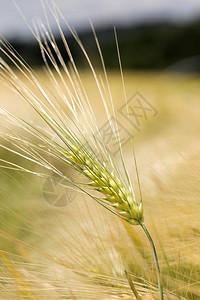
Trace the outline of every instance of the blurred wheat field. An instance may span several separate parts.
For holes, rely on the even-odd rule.
[[[136,288],[140,292],[142,299],[157,299],[155,274],[149,244],[143,240],[143,234],[140,229],[126,224],[84,196],[77,194],[71,203],[62,207],[51,206],[44,198],[42,193],[44,180],[18,172],[2,169],[0,179],[0,196],[1,221],[0,234],[1,264],[0,295],[1,299],[107,299],[134,299],[123,270],[129,269]],[[199,138],[200,128],[199,121],[200,115],[199,88],[200,78],[195,74],[171,74],[163,71],[158,73],[143,73],[125,72],[124,76],[128,98],[138,92],[158,111],[157,115],[143,122],[141,131],[134,134],[135,148],[144,201],[144,213],[146,222],[155,242],[158,252],[166,299],[200,299],[200,258],[199,254],[200,242],[200,220],[199,197],[200,160],[199,155],[200,145]],[[25,102],[1,84],[0,105],[20,116],[35,122],[38,118]],[[99,128],[105,124],[106,118],[95,90],[91,73],[82,70],[80,74],[92,105],[98,116]],[[109,83],[112,93],[115,107],[120,109],[123,103],[123,93],[119,72],[108,72]],[[131,145],[127,142],[124,147],[125,157],[134,186],[137,185],[131,154]],[[17,159],[4,150],[1,150],[1,157],[8,160]],[[43,72],[39,70],[40,79],[48,86],[49,82]],[[123,126],[132,126],[124,121]]]

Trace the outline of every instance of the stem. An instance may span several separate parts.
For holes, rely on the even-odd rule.
[[[140,224],[144,231],[150,243],[152,249],[154,261],[156,269],[158,285],[159,289],[159,292],[160,300],[163,300],[164,299],[163,295],[163,291],[162,286],[160,279],[160,271],[157,255],[155,247],[152,239],[151,236],[146,227],[142,222],[141,224]]]
[[[133,292],[137,300],[142,300],[142,299],[139,295],[135,287],[134,286],[133,282],[129,274],[125,271],[125,273],[129,282],[129,284],[131,288],[131,289]]]

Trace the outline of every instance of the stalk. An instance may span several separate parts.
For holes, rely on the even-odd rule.
[[[125,274],[127,278],[132,291],[133,291],[134,294],[136,299],[138,300],[142,300],[142,299],[139,295],[135,287],[134,286],[133,282],[130,276],[127,272],[126,270],[125,273]]]
[[[145,223],[142,223],[140,224],[144,231],[150,243],[152,249],[154,261],[156,270],[158,286],[159,288],[159,292],[160,300],[163,300],[164,299],[162,285],[160,279],[160,271],[157,255],[155,247],[152,239],[151,236],[146,227],[144,224]]]

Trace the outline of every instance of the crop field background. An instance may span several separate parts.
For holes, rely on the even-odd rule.
[[[14,299],[17,294],[19,298],[36,299],[130,299],[133,297],[123,270],[128,269],[135,283],[135,287],[140,291],[143,299],[158,299],[155,289],[156,281],[151,251],[141,229],[128,225],[100,207],[87,197],[80,194],[67,192],[55,185],[51,187],[58,198],[49,199],[45,193],[47,186],[44,179],[22,172],[0,168],[0,236],[1,262],[0,271],[1,299]],[[154,239],[157,248],[166,299],[200,299],[200,210],[199,206],[200,184],[200,143],[199,139],[200,129],[200,104],[199,100],[200,86],[200,79],[197,73],[142,72],[124,71],[127,98],[131,99],[138,92],[150,110],[137,109],[140,130],[136,130],[132,124],[127,122],[119,112],[123,104],[123,93],[119,71],[107,71],[115,108],[119,115],[119,121],[125,129],[132,130],[144,204],[144,215],[146,223]],[[1,83],[0,105],[26,120],[40,123],[39,119],[26,103]],[[91,74],[83,69],[80,74],[97,116],[98,128],[103,127],[107,121],[96,92]],[[128,140],[123,147],[125,159],[138,197],[138,188],[135,173],[131,144]],[[18,162],[29,168],[29,163],[2,148],[0,152],[1,159]],[[39,69],[39,77],[48,87],[49,83],[44,73]],[[68,202],[57,199],[64,195]],[[119,153],[116,153],[116,162],[119,158]],[[69,176],[81,176],[73,173]],[[98,76],[102,72],[97,70]]]

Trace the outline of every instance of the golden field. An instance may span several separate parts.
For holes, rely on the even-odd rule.
[[[0,179],[0,193],[1,225],[0,229],[1,283],[0,299],[9,299],[134,299],[123,270],[128,270],[142,299],[157,299],[155,270],[149,245],[140,228],[129,226],[99,206],[90,199],[80,194],[75,194],[72,202],[62,207],[47,202],[43,193],[45,180],[32,175],[2,168]],[[200,89],[200,77],[196,74],[181,74],[162,72],[152,73],[124,71],[127,99],[131,99],[136,92],[140,93],[157,113],[155,117],[149,109],[145,120],[142,110],[138,111],[140,131],[135,130],[134,126],[123,117],[120,110],[124,102],[123,89],[119,72],[108,72],[109,83],[115,108],[117,120],[134,135],[134,143],[143,196],[145,221],[154,239],[158,253],[165,295],[165,299],[187,299],[196,300],[200,299],[200,229],[199,187],[200,171],[200,144],[199,140],[200,128],[200,103],[199,99]],[[1,83],[0,105],[24,119],[40,125],[40,119],[24,101]],[[106,123],[107,119],[91,75],[88,71],[81,71],[80,75],[97,118],[97,125],[100,129]],[[137,197],[139,196],[132,154],[131,143],[128,141],[123,148],[125,159]],[[23,159],[2,149],[1,158],[26,165]],[[38,70],[40,80],[56,94],[56,88],[51,86],[43,72]],[[116,162],[120,158],[116,152]]]

